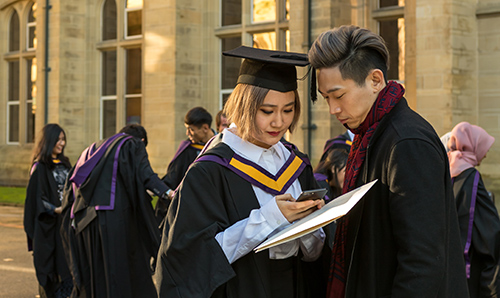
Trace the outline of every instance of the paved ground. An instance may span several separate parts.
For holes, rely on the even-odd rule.
[[[32,260],[31,252],[27,252],[26,240],[26,236],[23,229],[23,207],[0,206],[0,297],[11,298],[29,298],[38,297],[38,285]]]

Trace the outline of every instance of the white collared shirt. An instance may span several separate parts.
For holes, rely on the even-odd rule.
[[[253,185],[252,186],[261,208],[252,210],[248,218],[239,221],[216,235],[216,239],[222,248],[228,260],[232,263],[250,252],[271,234],[277,232],[290,224],[279,209],[274,196],[257,187]],[[289,150],[280,142],[267,149],[255,145],[243,140],[228,129],[225,129],[222,139],[234,152],[253,162],[258,164],[272,174],[275,175],[285,163],[291,154]],[[270,248],[269,253],[271,259],[282,259],[297,255],[300,246],[304,255],[304,260],[313,260],[320,256],[325,236],[323,229],[319,230],[295,240]],[[285,192],[297,198],[302,190],[297,178]]]

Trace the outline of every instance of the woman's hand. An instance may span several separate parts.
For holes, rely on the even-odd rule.
[[[56,207],[54,210],[55,213],[57,214],[61,214],[62,212],[62,206],[58,206],[60,207]]]
[[[291,223],[304,217],[310,214],[314,211],[323,207],[325,203],[324,200],[308,200],[300,202],[296,202],[294,198],[290,194],[286,193],[288,194],[279,195],[275,197],[278,207],[287,220]]]

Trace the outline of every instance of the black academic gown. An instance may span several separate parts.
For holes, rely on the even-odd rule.
[[[200,147],[204,144],[195,144],[196,146],[191,146],[192,142],[189,140],[184,140],[180,145],[177,151],[168,166],[167,171],[165,175],[162,179],[165,184],[172,190],[174,190],[178,187],[191,163],[197,158],[201,151]],[[159,222],[163,221],[168,209],[171,200],[165,199],[159,199],[156,205],[155,210],[155,214]]]
[[[167,215],[159,254],[155,279],[159,297],[167,298],[184,297],[194,298],[199,297],[222,297],[257,298],[262,297],[277,298],[270,296],[273,278],[281,278],[271,273],[272,266],[268,250],[258,253],[250,252],[230,265],[215,236],[238,221],[247,218],[252,210],[260,208],[251,184],[226,167],[214,162],[203,161],[192,164],[172,202]],[[325,285],[320,277],[305,276],[304,272],[309,272],[314,275],[320,275],[322,269],[302,268],[315,263],[305,264],[297,258],[292,258],[295,266],[296,290],[300,297],[320,297],[324,296]],[[312,168],[308,164],[299,177],[302,190],[313,189],[318,187],[312,173]],[[225,143],[219,143],[204,153],[230,159],[234,153]],[[302,153],[296,151],[297,156],[307,159]],[[305,278],[310,278],[309,282],[304,282]]]
[[[69,174],[65,188],[64,209],[64,221],[62,231],[75,287],[71,297],[156,297],[156,291],[152,280],[151,261],[157,254],[160,236],[150,198],[145,189],[151,190],[157,194],[166,191],[166,187],[152,170],[143,142],[123,134],[118,134],[116,139],[108,146],[103,155],[79,187],[74,182],[83,168],[79,161]],[[116,165],[114,207],[112,194],[113,186],[114,167]],[[92,150],[87,149],[79,159],[86,157]],[[101,143],[88,148],[105,148]],[[123,141],[120,149],[118,145]]]
[[[474,212],[473,225],[469,254],[471,267],[470,276],[468,280],[469,293],[471,298],[490,297],[497,297],[500,293],[500,280],[498,276],[500,269],[500,220],[496,207],[490,198],[481,178],[479,178]],[[469,228],[469,219],[474,179],[477,172],[476,168],[469,168],[458,175],[454,180],[453,188],[455,196],[462,243],[462,248],[464,249],[467,241]]]
[[[24,228],[28,238],[28,248],[33,250],[34,264],[38,281],[41,286],[45,288],[46,293],[55,292],[56,289],[51,285],[58,284],[59,280],[63,280],[70,277],[69,269],[66,261],[59,231],[62,219],[60,215],[48,211],[42,202],[45,201],[56,207],[60,206],[61,204],[57,190],[57,184],[51,171],[48,166],[38,161],[32,173],[27,187],[24,216]]]

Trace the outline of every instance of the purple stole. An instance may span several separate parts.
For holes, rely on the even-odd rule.
[[[467,279],[470,279],[470,269],[471,265],[470,258],[470,249],[472,238],[472,234],[474,218],[475,209],[477,194],[478,185],[480,174],[477,170],[474,179],[473,188],[471,198],[471,202],[469,210],[469,216],[468,227],[467,238],[464,250],[464,255],[466,266],[466,275]],[[454,176],[452,179],[452,185],[454,182]]]
[[[291,185],[299,176],[307,165],[309,165],[309,161],[301,159],[292,151],[290,156],[285,163],[280,169],[276,175],[271,174],[268,171],[257,164],[235,153],[230,159],[208,154],[200,156],[196,161],[208,161],[215,162],[227,168],[239,176],[253,185],[275,196],[285,193]]]
[[[329,143],[328,144],[326,148],[324,149],[323,153],[328,151],[334,144],[340,144],[345,145],[352,146],[352,141],[345,139],[347,140],[339,139],[335,139],[335,140]]]
[[[317,181],[327,181],[328,177],[325,175],[321,173],[314,173],[314,176]]]
[[[78,160],[73,173],[69,180],[72,184],[73,194],[74,198],[76,195],[76,189],[82,185],[102,158],[109,147],[119,138],[123,136],[126,136],[119,141],[114,157],[113,166],[113,173],[111,183],[111,188],[110,201],[109,205],[100,205],[94,206],[95,210],[114,210],[116,185],[117,172],[118,168],[118,159],[120,150],[125,141],[133,137],[123,133],[119,133],[107,139],[99,148],[95,149],[95,143],[85,149]],[[74,202],[71,211],[71,218],[74,218]]]
[[[324,181],[328,182],[328,177],[325,175],[321,173],[314,173],[314,177],[316,181]],[[331,197],[330,199],[327,194],[324,198],[325,202],[326,203],[327,203],[331,201]]]
[[[199,144],[193,143],[192,142],[188,140],[185,140],[181,142],[171,162],[175,160],[181,153],[189,147],[192,147],[198,150],[202,150],[204,147],[204,145],[203,144]]]

